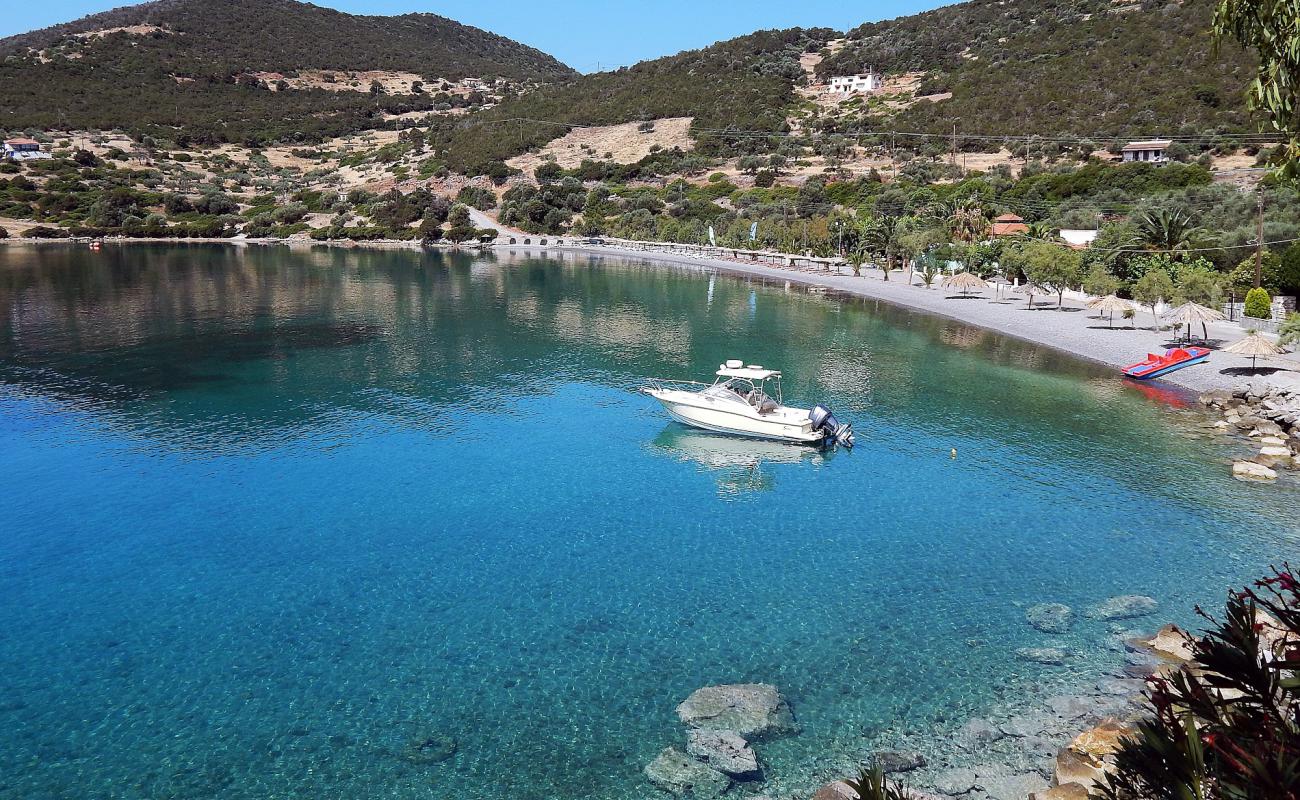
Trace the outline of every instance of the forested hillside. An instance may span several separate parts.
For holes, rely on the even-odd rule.
[[[428,13],[391,17],[357,16],[290,0],[161,0],[95,15],[73,23],[0,40],[0,128],[39,127],[123,128],[144,132],[154,129],[180,129],[195,141],[238,141],[244,139],[310,140],[366,126],[379,114],[431,108],[433,89],[401,98],[358,92],[327,91],[319,88],[274,92],[255,73],[294,73],[306,70],[386,70],[415,74],[427,81],[501,77],[524,83],[569,78],[573,71],[549,55],[499,36]]]
[[[1055,134],[1147,135],[1190,127],[1200,130],[1253,130],[1244,102],[1244,88],[1253,75],[1253,57],[1228,42],[1216,53],[1209,31],[1213,8],[1212,0],[1135,0],[1130,3],[1113,0],[974,0],[908,17],[864,25],[850,32],[846,46],[818,66],[819,75],[847,74],[873,68],[887,74],[924,73],[917,94],[952,93],[951,99],[866,114],[868,126],[886,124],[900,129],[947,133],[955,120],[963,131],[996,135]]]

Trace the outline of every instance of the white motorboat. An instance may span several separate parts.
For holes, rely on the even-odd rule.
[[[721,433],[807,444],[840,444],[851,448],[855,440],[851,425],[839,423],[826,405],[817,405],[812,410],[784,406],[781,393],[780,372],[755,365],[746,365],[741,360],[729,360],[718,368],[714,384],[685,381],[652,380],[642,391],[658,400],[672,417],[685,425]]]

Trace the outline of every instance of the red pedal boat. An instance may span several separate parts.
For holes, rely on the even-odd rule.
[[[1180,347],[1167,350],[1163,355],[1149,353],[1146,360],[1125,367],[1123,371],[1126,376],[1141,380],[1156,378],[1179,369],[1206,361],[1211,351],[1203,347]]]

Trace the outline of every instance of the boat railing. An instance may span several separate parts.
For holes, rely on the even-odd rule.
[[[697,392],[709,387],[711,384],[704,383],[696,381],[654,378],[646,379],[644,388],[648,390],[661,391],[677,390],[682,391],[690,391]]]

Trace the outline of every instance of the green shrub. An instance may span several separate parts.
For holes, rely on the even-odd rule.
[[[1271,306],[1271,298],[1266,290],[1262,288],[1253,288],[1246,294],[1244,306],[1244,316],[1261,319],[1270,319],[1272,315]]]

